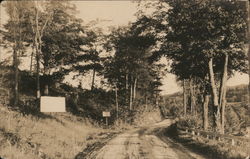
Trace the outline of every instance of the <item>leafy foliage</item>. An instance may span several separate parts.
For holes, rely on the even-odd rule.
[[[233,71],[246,71],[246,56],[244,51],[244,47],[246,27],[246,22],[244,18],[246,16],[241,4],[234,2],[221,2],[211,3],[207,1],[202,2],[181,0],[183,1],[162,1],[162,3],[169,3],[170,7],[167,14],[163,11],[159,10],[154,13],[154,17],[159,17],[158,21],[167,21],[164,28],[168,28],[167,32],[162,39],[161,37],[162,45],[159,51],[174,61],[171,66],[172,72],[182,79],[186,79],[192,76],[200,77],[204,78],[206,75],[208,70],[207,65],[209,57],[214,57],[215,61],[215,71],[219,73],[223,66],[223,54],[229,54],[229,74]]]

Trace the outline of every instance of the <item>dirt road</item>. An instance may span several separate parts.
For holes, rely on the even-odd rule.
[[[122,134],[109,141],[106,145],[96,152],[92,152],[87,158],[94,159],[203,159],[204,157],[198,155],[191,152],[187,150],[182,146],[175,143],[164,135],[162,130],[167,127],[171,124],[171,120],[167,120],[147,127],[135,129]]]

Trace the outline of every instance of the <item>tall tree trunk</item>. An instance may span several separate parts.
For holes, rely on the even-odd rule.
[[[193,80],[191,77],[189,81],[190,87],[190,97],[191,105],[190,103],[191,110],[191,114],[194,115],[195,107],[195,101],[194,97],[195,99],[194,95]]]
[[[133,108],[133,86],[131,82],[130,89],[130,97],[129,108],[131,112]]]
[[[248,40],[248,60],[249,64],[248,62],[249,66],[249,71],[248,69],[249,79],[250,79],[250,2],[248,1],[246,1],[247,5],[246,3],[247,7],[248,15],[248,32],[247,36]],[[250,80],[249,81],[248,92],[249,96],[248,101],[248,110],[250,113]]]
[[[125,80],[125,87],[127,91],[128,88],[128,74],[126,72],[125,78],[126,82]]]
[[[220,131],[221,129],[220,112],[218,100],[217,90],[214,77],[213,64],[213,60],[211,57],[209,60],[209,73],[210,83],[212,90],[213,107],[213,111],[214,123],[216,131]]]
[[[37,76],[36,74],[37,82],[37,99],[39,99],[41,95],[40,90],[40,74],[39,76],[40,70],[40,55],[42,52],[42,41],[43,33],[45,28],[48,23],[49,20],[52,15],[52,13],[48,15],[44,24],[42,27],[39,27],[39,14],[38,7],[39,9],[38,3],[35,3],[35,13],[36,11],[35,20],[35,24],[36,28],[35,35],[36,53],[37,54],[36,58],[37,66]],[[34,28],[32,28],[33,30],[34,32]],[[47,88],[49,87],[47,86],[46,86]]]
[[[186,82],[184,78],[183,83],[183,106],[184,112],[184,116],[186,116],[187,112],[187,96],[186,92],[187,94],[186,89]]]
[[[119,116],[119,111],[118,98],[117,85],[116,83],[115,88],[115,94],[116,108],[116,117],[118,120]]]
[[[33,41],[32,50],[31,57],[30,68],[30,72],[32,72],[33,63],[34,49],[34,43]]]
[[[39,74],[40,70],[40,63],[38,62],[40,62],[39,58],[40,60],[39,56],[39,52],[37,49],[36,64],[37,62],[36,73],[37,87],[37,99],[41,98],[40,97],[40,76]]]
[[[13,22],[14,32],[14,39],[13,54],[13,60],[14,76],[14,105],[17,106],[19,101],[18,83],[18,61],[17,46],[18,48],[17,43],[17,26],[18,20],[14,18],[14,24]],[[14,10],[14,14],[16,13]]]
[[[95,72],[96,72],[94,67],[93,71],[92,80],[91,90],[95,89],[94,88],[95,80]]]
[[[228,59],[228,54],[225,54],[225,58],[224,67],[223,73],[221,81],[220,97],[221,116],[221,133],[224,134],[224,130],[225,116],[224,118],[225,114],[226,98],[226,87],[227,75]]]
[[[209,98],[209,94],[208,96],[205,92],[204,98],[203,109],[203,126],[204,130],[207,130],[208,128],[208,110]]]
[[[36,7],[36,33],[35,37],[36,51],[36,63],[37,65],[36,70],[37,68],[36,72],[37,86],[37,99],[41,98],[40,97],[40,74],[39,76],[40,70],[40,48],[38,40],[39,34],[38,14],[38,10]]]
[[[221,109],[221,133],[224,134],[225,132],[225,113],[226,101],[226,92],[225,90],[223,97],[224,98],[225,98],[222,102]]]
[[[49,75],[49,71],[48,66],[44,66],[45,72],[44,71],[45,75],[45,82],[44,95],[48,96],[49,94],[49,81],[50,81],[49,77],[50,79]]]
[[[135,100],[136,96],[136,92],[137,82],[137,78],[135,78],[134,82],[133,95],[133,100]]]
[[[128,99],[129,95],[129,91],[128,80],[128,74],[126,71],[125,78],[125,103],[129,103],[129,97]]]
[[[227,73],[228,59],[228,54],[225,54],[224,64],[223,73],[221,79],[220,90],[219,103],[220,107],[222,105],[222,101],[224,100],[223,98],[226,84],[227,78]]]
[[[14,73],[15,80],[14,87],[14,105],[17,106],[19,102],[19,98],[18,83],[18,57],[16,45],[15,43],[13,57]]]
[[[45,96],[48,96],[49,94],[49,85],[47,84],[45,84],[44,93]]]

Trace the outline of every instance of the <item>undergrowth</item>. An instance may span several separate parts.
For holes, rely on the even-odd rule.
[[[193,137],[184,133],[183,134],[179,132],[177,128],[177,124],[172,124],[167,130],[166,128],[165,134],[172,139],[177,142],[180,143],[190,150],[203,156],[210,159],[245,159],[248,155],[249,157],[250,153],[249,146],[244,145],[238,146],[232,146],[229,144],[224,143],[212,140],[206,139],[202,137]]]

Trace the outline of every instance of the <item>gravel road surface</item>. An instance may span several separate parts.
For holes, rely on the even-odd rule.
[[[189,151],[183,147],[183,146],[173,142],[173,141],[164,135],[164,129],[171,125],[171,120],[168,119],[158,123],[150,126],[134,129],[119,135],[108,142],[106,145],[96,152],[92,152],[89,156],[86,156],[86,158],[93,159],[204,159],[204,157]]]

